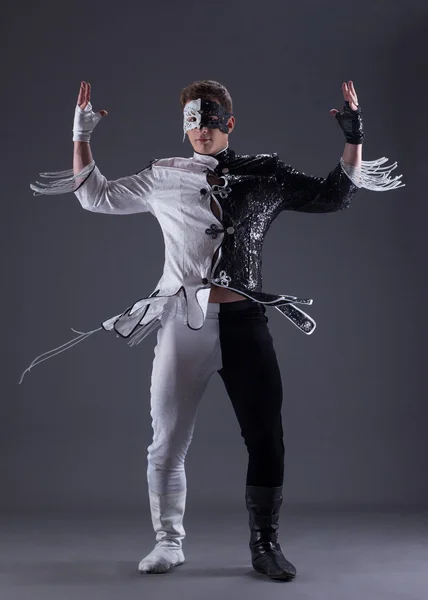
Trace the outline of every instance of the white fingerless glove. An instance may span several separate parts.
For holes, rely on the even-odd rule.
[[[87,105],[83,110],[76,104],[73,127],[73,141],[90,142],[91,133],[100,120],[103,118],[99,112],[95,113],[93,112],[91,103],[89,101]]]

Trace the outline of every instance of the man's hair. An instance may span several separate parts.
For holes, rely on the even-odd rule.
[[[192,83],[184,88],[183,89],[180,94],[180,100],[182,109],[188,101],[195,100],[199,98],[212,98],[217,100],[228,112],[233,113],[233,105],[231,96],[225,86],[216,81],[210,80],[201,80]]]

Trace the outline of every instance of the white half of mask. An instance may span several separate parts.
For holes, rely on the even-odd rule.
[[[196,100],[193,100],[186,104],[183,111],[183,143],[186,136],[187,131],[195,128],[199,128],[201,121],[201,100],[200,98]]]

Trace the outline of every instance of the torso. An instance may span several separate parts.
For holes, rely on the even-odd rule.
[[[233,291],[226,288],[213,285],[210,291],[209,299],[209,303],[221,303],[232,302],[246,299],[245,297]],[[208,184],[212,185],[216,184],[219,185],[224,185],[224,179],[209,174],[207,177]],[[220,215],[218,207],[216,203],[211,199],[211,209],[214,215],[220,220]],[[213,259],[213,265],[216,259],[216,254]]]

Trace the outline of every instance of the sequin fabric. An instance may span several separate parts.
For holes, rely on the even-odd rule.
[[[226,179],[230,191],[226,197],[218,197],[223,213],[223,228],[225,234],[221,249],[221,256],[213,274],[212,281],[218,285],[239,291],[260,302],[277,306],[284,303],[284,299],[293,299],[304,304],[309,304],[313,301],[282,295],[262,292],[262,253],[263,243],[270,226],[281,211],[288,210],[317,213],[339,211],[349,207],[352,197],[358,189],[344,172],[339,162],[326,178],[311,176],[298,171],[280,160],[277,154],[237,155],[233,150],[229,149],[217,156],[219,163],[213,173]]]
[[[346,101],[342,112],[338,112],[335,117],[344,133],[346,141],[352,144],[361,144],[365,136],[363,125],[361,106],[358,106],[356,110],[351,110],[349,101]]]

